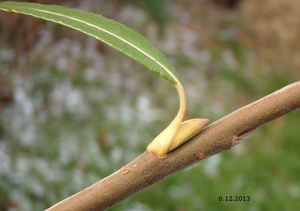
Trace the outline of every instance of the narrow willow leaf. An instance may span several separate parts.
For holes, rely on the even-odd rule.
[[[19,2],[12,2],[8,1],[0,3],[0,10],[14,12],[29,15],[64,25],[77,30],[94,37],[99,40],[100,40],[130,57],[174,84],[176,84],[178,80],[175,75],[173,67],[168,62],[164,55],[158,50],[145,38],[137,32],[124,25],[95,13],[87,12],[76,9],[53,5],[46,5],[33,3]]]
[[[19,2],[12,2],[8,1],[0,3],[0,10],[29,15],[70,27],[100,40],[135,60],[174,84],[179,95],[180,104],[178,113],[169,125],[151,142],[147,148],[147,150],[156,154],[163,156],[171,150],[183,143],[191,132],[188,127],[180,130],[183,131],[183,135],[176,139],[178,129],[179,129],[186,110],[186,98],[183,86],[175,75],[173,67],[168,62],[164,55],[158,50],[145,38],[137,32],[124,25],[94,13],[86,12],[80,10],[54,5],[45,5],[33,3]],[[195,133],[197,129],[193,129],[193,133]]]

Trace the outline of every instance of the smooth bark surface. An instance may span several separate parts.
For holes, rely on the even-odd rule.
[[[50,211],[61,211],[74,210],[78,211],[93,210],[103,210],[136,192],[158,181],[171,174],[189,166],[194,163],[199,161],[212,155],[231,148],[237,144],[254,129],[272,120],[300,107],[300,81],[283,88],[257,101],[239,109],[210,125],[189,141],[163,158],[159,158],[153,154],[145,152],[128,164],[116,172],[78,193],[64,200],[48,209]]]

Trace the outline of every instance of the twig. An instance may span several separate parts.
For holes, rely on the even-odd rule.
[[[69,211],[74,210],[78,211],[97,210],[103,210],[111,206],[134,193],[158,181],[171,174],[189,166],[190,165],[212,155],[231,148],[240,142],[241,138],[246,133],[272,120],[296,109],[300,107],[300,81],[289,85],[263,98],[240,109],[215,122],[202,131],[198,135],[176,150],[170,153],[164,158],[159,158],[153,154],[145,152],[128,164],[116,172],[74,195],[62,201],[48,209],[48,211]]]

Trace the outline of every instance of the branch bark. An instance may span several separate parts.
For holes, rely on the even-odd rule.
[[[150,153],[145,152],[135,159],[114,173],[87,188],[49,208],[48,211],[55,211],[62,210],[67,211],[75,210],[79,211],[94,210],[103,210],[109,207],[134,193],[158,181],[171,174],[212,155],[231,148],[240,142],[242,137],[248,132],[261,126],[261,125],[292,111],[300,107],[300,80],[283,88],[263,98],[237,110],[210,125],[185,144],[172,152],[162,159]]]

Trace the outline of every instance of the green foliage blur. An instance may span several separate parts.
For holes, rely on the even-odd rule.
[[[174,116],[178,105],[176,92],[170,84],[160,79],[135,62],[93,39],[74,31],[29,17],[0,13],[0,206],[0,210],[42,210],[90,185],[113,172],[143,152],[148,144],[167,124]],[[242,9],[229,9],[204,1],[190,1],[186,4],[181,1],[121,1],[64,1],[64,4],[95,11],[124,23],[138,30],[153,42],[174,64],[188,92],[188,117],[206,117],[214,121],[242,106],[299,79],[299,71],[286,71],[281,60],[271,64],[262,62],[256,53],[256,46],[245,41]],[[109,209],[113,211],[124,210],[174,210],[178,211],[213,210],[297,210],[300,206],[300,114],[297,110],[262,127],[248,140],[230,150],[211,157],[136,194]],[[250,201],[229,202],[219,201],[219,197],[250,196]]]

